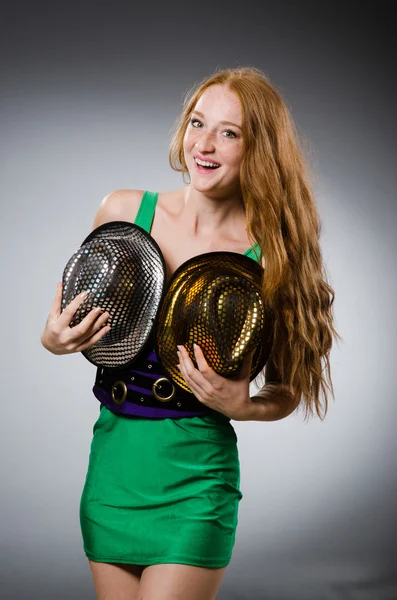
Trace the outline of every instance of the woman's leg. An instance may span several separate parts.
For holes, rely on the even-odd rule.
[[[112,563],[102,563],[89,560],[91,571],[98,600],[138,600],[138,592],[141,574],[144,567],[137,565],[128,565]]]
[[[225,573],[226,567],[220,568],[209,568],[199,567],[182,564],[158,564],[146,566],[143,570],[139,586],[138,600],[215,600],[218,591]]]

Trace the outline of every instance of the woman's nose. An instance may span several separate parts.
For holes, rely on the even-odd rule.
[[[210,132],[202,132],[202,133],[199,140],[197,141],[196,146],[198,150],[205,151],[213,150],[214,148],[214,136],[215,135]]]

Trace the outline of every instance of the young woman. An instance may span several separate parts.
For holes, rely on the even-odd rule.
[[[189,181],[179,190],[157,194],[142,190],[118,190],[104,198],[94,219],[93,229],[110,221],[120,220],[144,224],[163,252],[168,279],[182,263],[197,255],[218,250],[245,254],[257,261],[253,246],[259,246],[264,269],[263,294],[274,316],[273,350],[265,368],[265,384],[253,398],[249,393],[250,355],[246,356],[239,377],[226,380],[209,367],[200,348],[195,348],[196,367],[183,346],[178,348],[179,369],[198,402],[214,410],[213,415],[159,419],[123,416],[102,406],[94,431],[87,477],[81,501],[81,523],[84,543],[99,600],[214,600],[231,557],[237,523],[237,510],[241,496],[237,440],[230,419],[270,421],[285,418],[299,406],[309,415],[324,417],[327,411],[327,388],[333,395],[329,356],[335,331],[332,314],[333,291],[326,281],[319,242],[320,223],[303,156],[293,124],[285,103],[261,70],[249,67],[219,71],[203,81],[187,98],[172,141],[169,156],[171,168],[188,175]],[[62,291],[60,282],[42,337],[43,346],[55,354],[78,352],[90,347],[110,331],[105,325],[109,314],[91,311],[77,327],[68,326],[83,299],[77,296],[61,314]]]

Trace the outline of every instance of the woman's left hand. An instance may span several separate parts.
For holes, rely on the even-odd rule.
[[[178,346],[179,369],[189,387],[199,401],[211,408],[223,414],[227,417],[238,421],[249,420],[250,408],[252,404],[249,393],[250,373],[254,350],[244,358],[238,378],[225,378],[217,374],[208,364],[199,346],[194,343],[194,352],[197,363],[198,370],[194,365],[186,349],[183,345]]]

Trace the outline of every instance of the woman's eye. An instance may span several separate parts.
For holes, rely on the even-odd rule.
[[[200,128],[202,125],[201,121],[195,118],[191,118],[190,121],[190,125],[194,128]],[[237,136],[235,132],[231,130],[226,130],[222,133],[229,134],[224,137],[228,137],[237,138]]]

